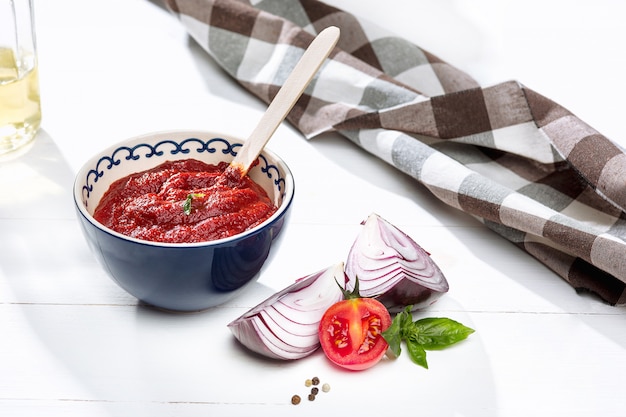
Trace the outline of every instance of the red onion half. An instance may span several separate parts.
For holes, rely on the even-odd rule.
[[[343,294],[338,284],[344,284],[346,280],[343,262],[312,274],[298,280],[293,284],[271,296],[238,318],[227,325],[235,337],[245,346],[251,350],[269,358],[285,360],[290,360],[302,358],[311,354],[320,346],[318,335],[319,323],[324,313],[330,306],[343,299]]]
[[[350,250],[346,263],[345,272],[349,279],[348,285],[354,286],[354,281],[358,278],[360,294],[364,297],[374,297],[386,306],[390,312],[401,312],[407,305],[413,305],[412,310],[419,310],[432,304],[450,288],[446,278],[427,252],[409,236],[373,212],[363,223],[363,227]]]

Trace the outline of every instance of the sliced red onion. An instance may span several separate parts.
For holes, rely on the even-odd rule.
[[[399,229],[373,212],[362,225],[364,226],[350,249],[346,263],[345,272],[349,279],[348,286],[354,286],[355,280],[358,276],[360,294],[365,297],[374,297],[383,303],[390,312],[399,312],[411,304],[413,310],[423,309],[436,301],[440,296],[448,291],[449,287],[446,278],[427,252],[410,237]]]
[[[298,280],[293,284],[274,294],[227,325],[235,337],[247,348],[264,356],[276,359],[287,360],[297,359],[310,355],[319,347],[318,329],[322,316],[330,306],[343,299],[343,294],[338,284],[345,285],[344,262],[338,264],[312,274]]]

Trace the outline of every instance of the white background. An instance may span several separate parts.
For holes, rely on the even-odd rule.
[[[76,221],[70,191],[76,169],[93,153],[127,137],[161,129],[204,129],[246,137],[266,107],[228,78],[188,36],[180,23],[154,0],[35,0],[44,126],[29,153],[0,163],[0,416],[169,416],[334,415],[343,410],[356,415],[408,412],[425,416],[622,416],[626,405],[622,384],[626,370],[626,311],[577,292],[535,260],[468,217],[440,203],[414,181],[335,134],[307,141],[289,124],[282,125],[268,146],[287,160],[296,178],[296,201],[280,250],[263,270],[259,281],[233,302],[202,313],[185,315],[167,314],[139,305],[105,275],[89,252]],[[374,211],[407,232],[430,253],[449,279],[451,291],[422,315],[451,317],[477,330],[467,341],[442,352],[428,352],[429,370],[414,366],[405,355],[358,374],[334,369],[320,352],[300,361],[275,363],[252,356],[238,345],[225,325],[276,290],[305,275],[343,260],[359,229],[359,222]],[[624,9],[621,1],[508,1],[484,0],[373,1],[337,0],[328,2],[371,20],[419,45],[488,85],[514,79],[559,103],[614,141],[625,144],[623,75],[626,71]],[[333,386],[330,393],[294,408],[288,401],[295,392],[305,397],[304,379],[316,376]]]

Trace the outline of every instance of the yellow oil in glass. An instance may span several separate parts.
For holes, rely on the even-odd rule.
[[[16,60],[12,50],[0,47],[0,155],[7,153],[24,145],[33,139],[41,123],[41,112],[37,64],[23,70]]]

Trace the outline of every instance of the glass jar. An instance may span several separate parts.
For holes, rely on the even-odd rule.
[[[38,70],[33,4],[33,0],[0,0],[0,156],[21,148],[32,141],[40,127],[41,119],[41,110],[39,89]]]

